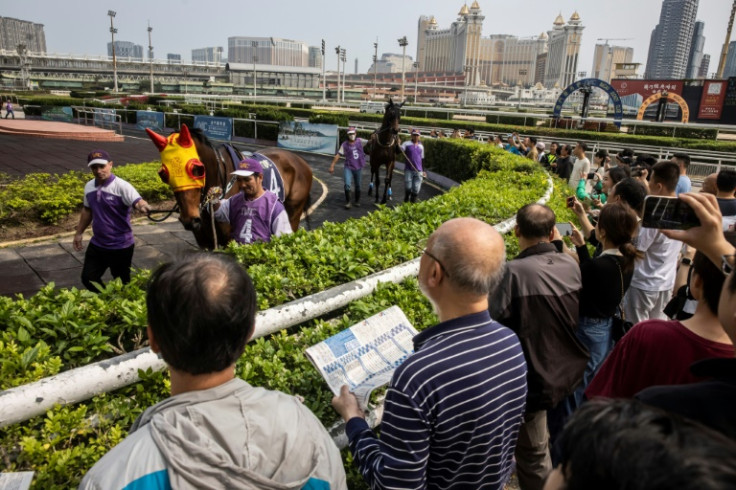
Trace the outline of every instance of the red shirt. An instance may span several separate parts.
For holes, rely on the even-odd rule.
[[[691,374],[689,368],[692,362],[711,357],[734,358],[734,349],[732,345],[715,342],[699,336],[688,329],[678,321],[646,320],[636,325],[616,344],[585,392],[586,397],[631,398],[642,389],[656,385],[667,385],[691,383],[704,380]]]

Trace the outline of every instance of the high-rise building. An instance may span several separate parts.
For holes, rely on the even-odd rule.
[[[211,63],[220,64],[222,61],[222,57],[223,47],[205,47],[203,48],[192,49],[191,54],[191,59],[193,63]]]
[[[309,67],[309,50],[306,42],[279,38],[267,37],[228,37],[228,61],[232,63],[252,63],[255,55],[257,59],[257,63],[269,65],[300,67]],[[252,47],[255,42],[257,47]]]
[[[143,60],[143,46],[126,41],[121,41],[115,40],[115,56],[123,58],[129,58],[133,60]],[[109,41],[107,44],[107,53],[109,57],[113,57],[113,44]]]
[[[383,53],[376,63],[371,65],[367,73],[379,73],[402,73],[402,65],[406,73],[412,71],[413,65],[413,59],[408,55],[404,58],[402,54],[387,53]]]
[[[181,54],[169,53],[167,55],[167,62],[171,64],[181,64]]]
[[[723,76],[725,78],[733,77],[736,76],[736,41],[731,41],[729,44],[728,50]]]
[[[650,79],[680,79],[686,77],[698,6],[698,0],[663,0],[659,23],[652,32],[647,62],[644,77]]]
[[[560,24],[555,24],[554,30],[537,36],[521,37],[503,34],[492,35],[485,38],[481,36],[482,25],[485,18],[476,0],[470,7],[463,5],[455,22],[445,29],[440,29],[434,16],[420,16],[418,24],[417,58],[420,72],[466,73],[466,83],[473,85],[492,85],[497,84],[530,86],[554,77],[553,73],[547,74],[550,62],[559,63],[558,77],[551,81],[551,85],[564,84],[566,74],[572,73],[570,79],[574,80],[577,67],[577,59],[583,27],[578,14],[574,13],[567,25],[559,15]],[[550,57],[549,48],[555,46],[555,57]],[[549,37],[554,31],[554,41]]]
[[[621,75],[616,70],[617,65],[624,64],[629,64],[633,62],[633,48],[621,46],[614,46],[607,44],[596,44],[594,54],[593,66],[591,73],[592,78],[597,78],[602,80],[608,82],[615,78],[620,78]]]
[[[309,54],[308,65],[310,67],[322,68],[323,58],[321,51],[321,47],[315,46],[310,46],[308,49]]]
[[[548,31],[548,49],[547,60],[545,69],[544,84],[548,89],[557,86],[564,88],[574,82],[577,76],[577,67],[580,47],[582,39],[582,32],[584,28],[579,14],[574,12],[566,25],[561,13],[555,20],[552,31]]]
[[[704,54],[701,59],[701,62],[697,72],[697,78],[708,78],[708,74],[710,59],[710,54]]]
[[[700,69],[704,52],[705,38],[703,34],[704,30],[704,22],[700,21],[696,21],[693,31],[693,33],[688,60],[688,65],[686,74],[686,78],[690,79],[694,78],[698,78],[698,73]]]
[[[0,50],[5,50],[16,51],[19,45],[25,45],[28,52],[46,54],[46,43],[43,23],[39,24],[27,21],[6,17],[0,17]]]

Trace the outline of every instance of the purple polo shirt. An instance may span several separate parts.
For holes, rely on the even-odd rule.
[[[97,186],[94,179],[86,183],[84,191],[84,206],[92,211],[92,222],[93,236],[89,242],[101,248],[112,249],[122,249],[134,245],[134,237],[130,220],[130,208],[136,204],[142,198],[132,185],[112,174],[102,185]]]
[[[414,144],[410,141],[402,143],[402,148],[407,157],[411,160],[411,163],[413,163],[413,168],[408,162],[406,166],[406,170],[415,170],[421,172],[423,171],[423,166],[422,164],[424,156],[424,146],[420,143]]]
[[[269,242],[272,235],[278,236],[285,233],[291,233],[292,231],[287,214],[283,205],[274,193],[266,191],[263,195],[252,201],[246,200],[242,191],[222,202],[220,207],[215,214],[216,221],[229,222],[231,226],[231,238],[241,244],[248,244],[258,241]]]
[[[361,170],[365,165],[365,155],[363,149],[363,141],[359,138],[357,138],[353,144],[348,140],[342,143],[338,152],[341,155],[345,156],[345,168],[353,170]]]

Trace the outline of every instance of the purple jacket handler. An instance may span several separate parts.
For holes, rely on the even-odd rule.
[[[257,160],[246,158],[238,164],[237,169],[232,173],[236,179],[241,192],[221,202],[215,202],[215,219],[220,222],[229,222],[231,226],[230,238],[242,244],[248,244],[258,241],[269,242],[272,236],[279,236],[283,234],[292,233],[291,225],[284,207],[275,194],[266,191],[263,187],[263,168]]]
[[[130,270],[135,243],[130,220],[131,206],[146,214],[150,209],[148,204],[130,184],[112,174],[113,161],[105,150],[96,150],[87,155],[88,166],[95,177],[84,186],[84,204],[73,241],[73,248],[78,251],[82,250],[83,231],[92,223],[93,234],[86,251],[81,280],[87,289],[97,292],[99,288],[93,283],[102,284],[102,276],[108,268],[114,278],[120,278],[124,284],[130,282]]]
[[[366,165],[363,139],[356,138],[356,131],[354,127],[349,127],[347,132],[348,140],[343,142],[333,160],[329,169],[329,173],[334,173],[334,166],[342,155],[345,159],[344,172],[344,186],[346,202],[345,207],[348,210],[351,206],[350,193],[353,179],[355,182],[355,206],[360,207],[361,181],[362,168]]]
[[[404,142],[401,148],[407,160],[405,168],[405,195],[404,202],[415,202],[419,193],[423,179],[427,175],[423,168],[424,152],[424,148],[420,141],[420,131],[414,128],[411,132],[411,141]]]

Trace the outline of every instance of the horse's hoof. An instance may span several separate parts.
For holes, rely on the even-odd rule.
[[[381,200],[381,204],[386,204],[387,200],[385,198]]]

